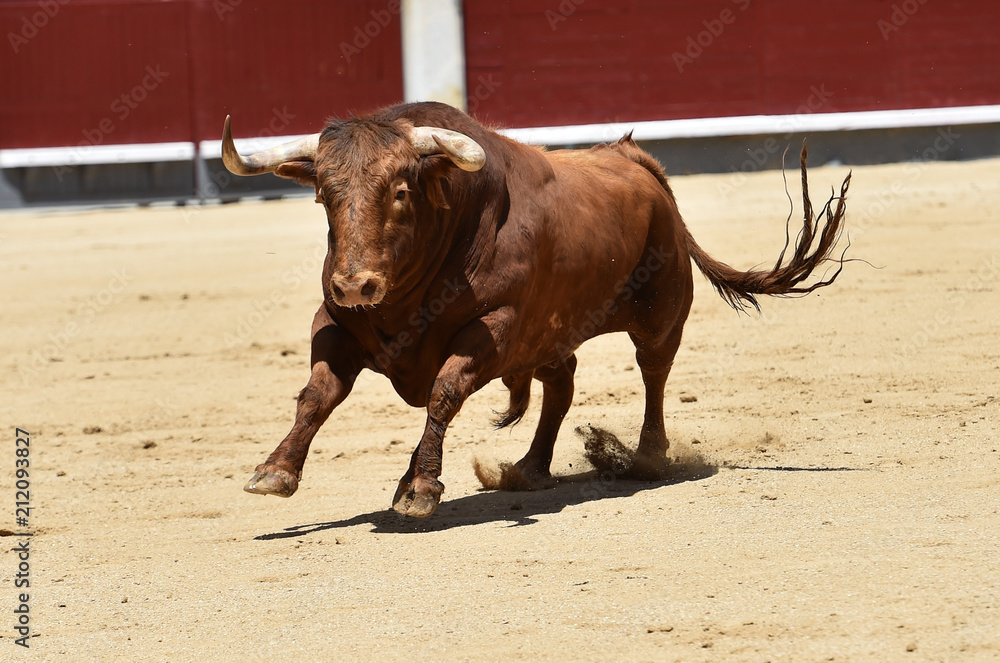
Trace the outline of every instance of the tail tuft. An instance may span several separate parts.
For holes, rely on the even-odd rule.
[[[497,413],[497,417],[493,420],[493,425],[498,429],[517,424],[523,417],[527,410],[530,400],[530,389],[533,371],[503,377],[503,381],[510,391],[510,400],[508,408],[503,413]]]
[[[807,172],[807,148],[804,140],[800,156],[803,208],[803,225],[796,238],[791,258],[785,263],[785,256],[792,240],[788,227],[791,217],[786,222],[786,243],[771,271],[739,271],[709,256],[695,241],[688,230],[686,233],[686,243],[692,259],[723,299],[736,310],[744,312],[751,308],[760,311],[757,295],[782,296],[803,295],[833,283],[842,271],[847,248],[839,257],[831,257],[843,231],[846,208],[846,197],[851,179],[850,172],[843,181],[839,195],[832,194],[816,216],[809,196]],[[819,266],[828,262],[837,263],[838,267],[835,272],[808,285],[802,285]],[[820,220],[825,214],[825,221],[821,227]]]

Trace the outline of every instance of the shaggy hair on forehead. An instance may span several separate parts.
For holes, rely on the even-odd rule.
[[[389,154],[400,149],[409,149],[413,157],[417,156],[410,145],[406,127],[393,122],[354,118],[345,120],[339,119],[331,119],[323,131],[319,142],[321,150],[327,154],[336,154],[338,161],[360,165],[380,161],[380,156]]]
[[[415,165],[420,159],[410,143],[407,124],[367,118],[330,119],[319,140],[319,151],[326,166],[320,177],[322,188],[336,190],[360,186],[366,190],[374,192],[390,178],[393,162],[412,160]]]

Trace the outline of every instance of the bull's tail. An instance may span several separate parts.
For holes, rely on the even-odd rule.
[[[530,388],[533,375],[533,370],[521,373],[503,377],[503,382],[510,392],[510,400],[507,410],[497,415],[493,422],[494,426],[498,429],[517,424],[523,417],[529,405],[531,392]]]
[[[785,296],[808,293],[833,283],[843,269],[844,253],[838,259],[831,255],[841,236],[846,208],[846,196],[851,178],[850,173],[843,181],[839,195],[832,195],[816,217],[809,196],[806,167],[807,161],[807,149],[804,141],[800,157],[804,223],[796,239],[792,257],[785,264],[785,254],[789,247],[791,237],[786,222],[786,243],[773,268],[768,271],[739,271],[711,257],[696,242],[685,228],[686,244],[690,255],[702,273],[707,277],[721,297],[735,309],[744,311],[750,306],[759,311],[756,295]],[[810,284],[802,285],[817,268],[827,262],[837,263],[838,267],[832,274]],[[820,220],[825,215],[825,225],[820,228]],[[836,207],[831,207],[836,199]]]

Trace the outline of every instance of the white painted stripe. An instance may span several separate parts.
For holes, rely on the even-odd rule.
[[[1000,104],[962,107],[786,115],[766,115],[542,127],[501,129],[501,133],[522,142],[541,145],[579,145],[616,140],[631,130],[635,139],[645,141],[705,137],[839,131],[1000,123]],[[176,161],[193,160],[194,144],[189,142],[167,143],[41,148],[0,150],[0,168]],[[300,138],[301,135],[238,139],[234,141],[240,153],[247,154]],[[221,159],[221,139],[199,142],[200,154],[207,159]]]
[[[632,130],[634,139],[647,141],[686,138],[815,132],[1000,123],[1000,104],[962,107],[784,115],[766,115],[632,122],[546,127],[503,129],[501,133],[525,143],[543,145],[579,145],[615,140]]]
[[[33,148],[0,150],[0,168],[60,166],[71,166],[97,164],[136,163],[178,161],[191,161],[194,156],[194,144],[190,142],[136,144]]]

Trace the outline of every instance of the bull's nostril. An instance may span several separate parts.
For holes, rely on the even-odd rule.
[[[368,298],[373,297],[376,292],[376,287],[370,280],[362,287],[361,292],[362,296]]]
[[[334,294],[337,299],[341,299],[341,300],[345,299],[345,295],[342,289],[334,285],[333,290]]]

